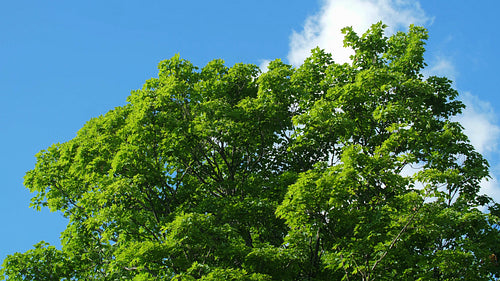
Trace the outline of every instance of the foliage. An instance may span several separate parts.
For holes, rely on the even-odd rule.
[[[34,249],[32,249],[23,254],[17,253],[8,257],[4,263],[4,267],[2,270],[3,276],[0,276],[0,280],[4,280],[5,275],[9,276],[9,280],[45,280],[49,281],[54,280],[72,280],[70,279],[79,275],[75,270],[74,263],[67,254],[42,241],[34,245]]]
[[[426,29],[414,26],[387,39],[383,23],[376,23],[361,37],[350,28],[345,28],[345,46],[353,49],[352,64],[336,64],[328,53],[316,48],[298,69],[275,59],[264,74],[252,64],[237,64],[230,68],[217,59],[200,69],[177,56],[159,63],[159,76],[146,81],[142,89],[132,92],[126,104],[88,122],[71,141],[51,146],[37,155],[37,165],[25,175],[25,186],[35,193],[31,205],[62,212],[70,221],[63,234],[61,251],[42,242],[29,252],[12,254],[4,261],[2,275],[13,280],[78,280],[82,279],[189,280],[491,280],[499,277],[500,234],[498,224],[499,206],[486,196],[478,194],[480,182],[488,177],[488,163],[471,145],[460,124],[453,119],[464,107],[447,78],[423,76]],[[477,209],[489,205],[492,212],[484,213]]]

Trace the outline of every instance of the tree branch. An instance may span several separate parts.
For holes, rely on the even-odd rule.
[[[409,220],[407,222],[397,235],[392,241],[389,247],[388,248],[382,255],[373,265],[371,269],[371,271],[374,271],[376,267],[394,246],[401,236],[406,230],[410,224],[411,223],[412,223],[416,215],[420,209],[423,205],[424,201],[417,207],[419,208],[415,208],[413,213]]]

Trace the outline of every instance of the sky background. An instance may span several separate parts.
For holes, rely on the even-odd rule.
[[[60,213],[38,212],[29,208],[31,194],[22,185],[24,173],[33,168],[35,163],[35,154],[53,144],[70,140],[87,121],[125,103],[130,91],[141,88],[145,80],[157,76],[157,63],[178,53],[198,66],[203,66],[212,59],[223,58],[228,66],[240,62],[257,64],[265,68],[267,61],[279,58],[297,67],[308,54],[310,49],[318,45],[333,54],[335,61],[340,62],[348,60],[349,53],[341,47],[342,38],[339,31],[344,26],[353,26],[358,33],[363,33],[371,24],[381,20],[390,26],[387,33],[405,29],[412,23],[428,27],[430,37],[427,45],[425,74],[446,76],[452,79],[460,97],[468,106],[463,115],[457,118],[463,125],[473,144],[490,161],[492,180],[483,183],[482,191],[500,201],[500,156],[498,144],[500,140],[499,57],[497,49],[500,44],[498,25],[498,13],[500,2],[491,0],[417,1],[393,0],[315,0],[193,1],[19,1],[0,1],[0,171],[2,180],[0,184],[0,263],[9,253],[24,252],[41,240],[60,246],[59,237],[67,222]]]

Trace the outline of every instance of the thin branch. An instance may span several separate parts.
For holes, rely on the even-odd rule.
[[[344,270],[346,279],[348,280],[346,281],[349,281],[349,276],[346,265],[345,264],[343,254],[340,254],[340,255],[342,266]]]
[[[423,206],[424,200],[417,209],[416,207],[411,217],[393,240],[388,248],[382,255],[373,265],[371,269],[371,271],[374,271],[376,267],[381,261],[395,245],[396,243],[402,235],[406,230],[410,224],[411,223],[412,223],[416,215],[422,206]]]

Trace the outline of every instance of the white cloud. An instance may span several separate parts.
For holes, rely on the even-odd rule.
[[[293,32],[291,37],[290,48],[288,59],[290,63],[296,66],[302,64],[303,60],[310,55],[310,50],[318,46],[333,54],[335,61],[339,63],[348,62],[352,51],[343,47],[343,35],[340,30],[347,26],[352,26],[354,30],[359,34],[363,33],[373,24],[381,20],[390,27],[385,31],[391,34],[398,30],[405,29],[411,24],[424,24],[429,20],[425,13],[421,8],[418,2],[407,0],[328,0],[323,2],[323,5],[319,13],[308,18],[304,25],[304,29],[300,32]]]
[[[466,108],[461,116],[458,117],[458,121],[464,126],[465,132],[476,149],[479,153],[484,154],[492,153],[498,151],[498,144],[500,140],[500,127],[499,127],[496,119],[496,115],[490,103],[481,100],[477,97],[467,92],[461,96],[461,97],[466,106]]]
[[[260,59],[260,63],[259,67],[263,74],[264,73],[268,71],[268,67],[271,61],[272,60],[263,59],[261,61]]]
[[[454,65],[451,59],[446,57],[440,56],[436,57],[435,57],[428,67],[423,70],[422,72],[425,77],[428,77],[432,75],[435,76],[442,77],[446,77],[452,81],[456,81],[458,75]]]
[[[480,154],[485,154],[498,152],[498,144],[500,141],[500,129],[496,115],[494,110],[490,103],[482,100],[478,97],[468,92],[460,94],[460,98],[466,107],[462,114],[455,119],[461,123],[467,136],[468,136],[472,144]],[[436,57],[431,65],[423,71],[425,76],[435,75],[436,76],[443,76],[455,81],[458,74],[453,63],[449,58],[441,57]]]
[[[464,132],[468,137],[471,143],[479,153],[483,154],[487,159],[494,154],[499,152],[498,150],[500,139],[500,128],[498,124],[497,116],[491,104],[468,92],[460,94],[460,98],[466,107],[462,114],[455,118],[464,128]],[[450,58],[440,56],[434,58],[432,62],[423,72],[425,77],[433,75],[437,76],[446,77],[454,82],[459,74]],[[498,175],[498,170],[494,168],[490,169],[491,177],[489,180],[483,179],[480,184],[481,187],[480,194],[486,194],[492,198],[497,202],[500,202],[500,186],[497,179]],[[481,208],[481,210],[486,211],[486,208]],[[456,88],[455,82],[452,84]]]
[[[498,181],[496,177],[492,175],[492,178],[488,180],[484,179],[481,182],[481,189],[480,193],[483,194],[487,194],[487,195],[495,200],[495,202],[500,202],[500,190]],[[485,208],[480,208],[484,211],[488,210]]]
[[[499,153],[498,149],[500,140],[500,128],[498,124],[497,116],[491,104],[468,92],[460,94],[460,98],[466,107],[462,114],[455,118],[464,127],[464,131],[471,143],[479,153],[483,154],[487,159],[494,154]],[[458,73],[453,63],[449,58],[437,57],[431,65],[424,72],[425,76],[435,75],[447,77],[455,82]],[[497,202],[500,202],[500,186],[497,177],[496,169],[489,169],[492,175],[490,180],[483,179],[480,184],[481,187],[480,194],[486,194],[492,198]],[[486,207],[481,209],[485,211]],[[453,86],[456,87],[455,83]]]

